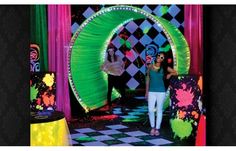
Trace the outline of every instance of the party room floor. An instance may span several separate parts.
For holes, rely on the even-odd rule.
[[[194,140],[192,139],[178,140],[180,139],[173,138],[173,134],[169,123],[169,112],[167,108],[163,115],[163,119],[159,136],[152,136],[149,134],[150,130],[148,115],[147,102],[143,99],[129,99],[127,106],[128,115],[126,115],[121,112],[121,109],[117,102],[113,103],[113,114],[106,113],[107,107],[101,108],[95,111],[92,111],[87,114],[84,113],[83,115],[79,116],[70,123],[69,126],[73,146],[190,146],[194,145]]]

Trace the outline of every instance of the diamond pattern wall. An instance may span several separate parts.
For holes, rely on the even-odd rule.
[[[146,69],[145,65],[146,59],[146,51],[149,50],[150,46],[155,45],[152,49],[157,49],[165,47],[168,45],[167,39],[164,34],[162,30],[154,23],[148,19],[141,19],[139,20],[131,21],[119,29],[114,35],[111,40],[112,44],[117,48],[116,54],[120,56],[125,62],[126,73],[124,71],[125,77],[126,85],[128,89],[145,89],[145,75]],[[154,15],[167,19],[183,33],[184,29],[184,9],[183,5],[132,5],[142,9]],[[72,23],[71,30],[73,35],[79,27],[85,20],[96,12],[100,10],[104,7],[110,7],[107,5],[72,5]],[[119,41],[122,39],[131,44],[131,49],[128,49],[124,44]],[[172,58],[172,54],[170,50],[167,55],[168,58]],[[156,53],[159,50],[155,50]]]

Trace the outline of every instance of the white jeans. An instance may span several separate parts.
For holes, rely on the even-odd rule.
[[[152,128],[155,128],[155,118],[156,120],[156,129],[160,129],[161,124],[162,120],[163,106],[164,101],[165,99],[166,93],[164,92],[149,92],[148,95],[148,104],[149,118],[150,124]],[[154,113],[156,110],[156,119]],[[156,102],[157,104],[155,108],[155,106]]]

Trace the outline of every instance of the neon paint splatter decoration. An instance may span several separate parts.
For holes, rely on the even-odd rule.
[[[69,74],[69,81],[72,88],[74,94],[79,102],[86,112],[100,107],[106,104],[107,80],[107,75],[100,70],[100,67],[104,60],[105,51],[112,37],[117,31],[120,27],[132,20],[148,18],[158,25],[163,31],[167,38],[171,48],[173,56],[174,68],[181,74],[187,74],[189,70],[190,60],[190,54],[189,47],[184,37],[181,32],[168,21],[160,17],[151,14],[139,8],[131,6],[125,6],[121,5],[119,6],[114,6],[102,9],[83,22],[77,31],[72,38],[70,45],[68,70]],[[114,92],[112,98],[115,98],[119,96],[117,92]]]
[[[177,119],[171,119],[170,124],[171,122],[171,127],[174,132],[174,138],[178,137],[177,136],[181,139],[188,138],[191,134],[193,129],[191,123],[192,122],[186,121],[185,121],[181,119],[175,118]]]
[[[194,98],[192,91],[191,92],[192,88],[191,88],[187,90],[186,89],[186,85],[184,84],[182,84],[182,89],[177,89],[176,92],[177,95],[176,98],[178,101],[177,105],[180,107],[184,106],[188,107],[187,106],[192,104],[193,96]]]
[[[180,75],[177,77],[172,77],[170,83],[171,114],[171,118],[170,121],[172,130],[174,134],[175,138],[186,139],[190,137],[195,137],[201,112],[201,106],[199,106],[199,105],[201,101],[201,92],[200,88],[198,84],[199,77],[197,76],[185,75]]]
[[[37,96],[38,92],[38,89],[36,88],[36,84],[35,86],[31,86],[30,89],[30,100],[32,103],[34,99],[35,100]]]
[[[31,73],[30,86],[30,107],[31,111],[53,110],[57,109],[56,108],[56,104],[55,100],[56,100],[55,96],[56,92],[56,85],[55,78],[56,80],[55,73],[49,73],[37,72],[33,72],[35,73]]]

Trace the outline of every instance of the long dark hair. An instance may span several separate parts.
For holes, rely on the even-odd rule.
[[[113,49],[114,53],[114,61],[117,61],[117,56],[116,56],[114,47],[110,47],[112,48],[108,48],[106,52],[107,52],[107,60],[110,62],[112,62],[111,57],[111,55],[110,55],[108,50],[111,49]]]
[[[157,61],[157,59],[160,54],[163,54],[164,58],[165,59],[161,61],[163,62],[160,63],[160,68],[158,70],[159,73],[162,68],[165,75],[166,73],[167,75],[167,67],[168,69],[166,58],[166,54],[163,52],[159,52],[156,57],[156,58],[154,62],[155,64]]]
[[[169,79],[166,79],[166,77],[168,73],[167,69],[168,67],[167,61],[165,60],[167,60],[166,55],[166,53],[164,52],[159,52],[157,56],[156,58],[158,57],[158,55],[163,54],[164,58],[164,61],[163,59],[160,65],[160,69],[158,69],[158,71],[159,73],[161,69],[163,69],[163,73],[164,73],[163,79],[166,90],[167,90],[167,89],[169,85]],[[156,62],[157,58],[155,61],[155,64]]]

